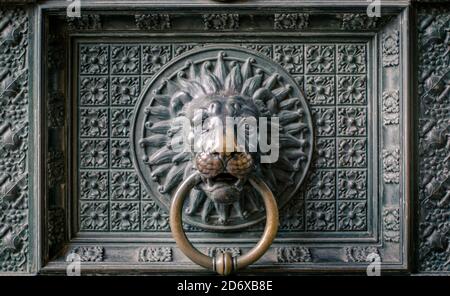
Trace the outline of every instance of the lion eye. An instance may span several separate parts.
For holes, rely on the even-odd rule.
[[[211,114],[216,115],[220,113],[220,104],[216,102],[209,104],[208,112]]]
[[[235,113],[241,109],[241,105],[240,104],[236,102],[233,102],[229,104],[228,107],[231,112],[229,113]]]

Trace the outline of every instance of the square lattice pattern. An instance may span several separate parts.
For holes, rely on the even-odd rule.
[[[296,80],[303,90],[313,116],[316,142],[313,163],[301,193],[296,197],[280,212],[280,231],[315,232],[343,232],[349,234],[368,231],[368,207],[370,200],[368,192],[368,147],[369,143],[368,110],[368,60],[366,43],[313,43],[278,44],[242,44],[242,46],[259,52],[283,66]],[[81,43],[78,47],[78,139],[79,155],[79,231],[109,232],[169,231],[168,214],[158,206],[145,191],[132,167],[129,138],[134,106],[145,83],[163,66],[173,58],[202,44],[95,44]]]

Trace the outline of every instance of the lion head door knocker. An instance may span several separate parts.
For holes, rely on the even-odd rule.
[[[278,226],[278,207],[283,207],[291,197],[296,194],[308,170],[312,155],[313,132],[311,115],[301,91],[291,76],[276,63],[257,53],[240,47],[224,46],[210,46],[188,52],[174,59],[159,71],[146,86],[135,109],[132,133],[132,147],[134,162],[141,181],[162,206],[170,210],[170,224],[173,235],[180,249],[195,263],[223,274],[247,266],[260,258],[267,250],[275,237]],[[221,254],[214,258],[204,255],[191,245],[183,230],[183,223],[212,231],[237,231],[266,219],[266,226],[262,238],[251,251],[234,259],[229,253]],[[270,143],[271,149],[263,149],[261,143],[268,144],[276,134],[276,143]],[[256,145],[250,140],[256,133],[258,141]],[[178,143],[183,143],[183,149],[174,146]],[[243,131],[244,137],[239,138],[239,130]],[[250,129],[250,122],[254,123],[255,129]],[[222,137],[217,138],[217,130]]]

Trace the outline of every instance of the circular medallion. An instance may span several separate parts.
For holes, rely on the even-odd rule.
[[[262,221],[265,217],[263,200],[247,181],[251,174],[256,174],[269,185],[280,209],[298,193],[311,162],[313,145],[313,129],[311,115],[301,90],[292,77],[280,66],[270,59],[250,50],[226,45],[206,47],[188,52],[171,61],[150,80],[141,94],[135,108],[131,139],[134,165],[142,182],[151,196],[165,209],[169,209],[171,198],[180,183],[194,172],[199,172],[202,177],[201,183],[192,189],[184,207],[184,222],[204,229],[222,231],[241,229]],[[211,130],[217,130],[218,122],[233,118],[238,130],[240,125],[244,127],[244,145],[240,145],[234,134],[230,142],[240,148],[233,152],[217,149],[223,144],[215,139]],[[227,123],[223,122],[224,137],[228,139],[230,134]],[[181,149],[174,144],[183,142],[193,149]],[[258,142],[255,146],[249,138],[256,134]],[[199,133],[195,133],[195,123],[201,123]],[[249,129],[249,123],[254,123],[255,129]],[[186,122],[191,124],[192,129],[186,129]]]

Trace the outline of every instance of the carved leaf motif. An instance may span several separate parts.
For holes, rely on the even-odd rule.
[[[111,80],[111,105],[134,105],[140,92],[140,88],[139,77],[129,76],[125,77],[122,76],[118,77],[113,77]]]
[[[152,75],[154,74],[171,59],[171,45],[150,45],[148,46],[144,46],[142,50],[142,69],[143,73]]]
[[[309,73],[333,73],[335,70],[335,52],[336,50],[334,45],[308,45],[305,50],[306,52],[306,71]]]
[[[109,207],[107,203],[99,202],[83,202],[83,200],[80,204],[80,229],[87,231],[105,231],[109,229],[109,218],[108,213]]]
[[[169,217],[166,211],[162,210],[154,201],[150,201],[142,204],[143,210],[142,208],[143,218],[142,216],[143,222],[143,228],[146,230],[151,230],[155,231],[168,230],[169,228],[169,223],[168,221]]]
[[[159,30],[170,29],[171,27],[171,20],[170,15],[166,14],[145,14],[141,15],[135,15],[135,21],[136,25],[139,29],[152,30]]]
[[[287,45],[275,45],[274,50],[274,60],[284,67],[288,72],[293,74],[298,73],[303,73],[304,69],[304,45],[291,45],[285,44]]]
[[[72,249],[68,256],[67,255],[68,260],[77,260],[74,258],[80,258],[81,262],[100,262],[104,260],[104,248],[100,246],[79,246],[81,247],[76,247]],[[79,256],[74,256],[71,254],[77,255]]]
[[[80,82],[80,101],[81,105],[107,105],[109,100],[108,99],[109,95],[108,94],[109,91],[108,80],[106,77],[83,77]]]
[[[300,231],[305,229],[305,205],[304,200],[300,199],[294,199],[289,202],[280,213],[281,220],[280,223],[280,229],[291,231]]]
[[[353,138],[343,139],[342,138],[338,140],[338,162],[341,167],[365,167],[367,164],[367,144],[365,139],[351,139]]]
[[[308,185],[309,185],[306,192],[306,198],[309,199],[316,199],[314,200],[326,199],[330,200],[335,198],[336,182],[336,175],[335,171],[318,170],[311,175],[311,180]]]
[[[338,102],[341,104],[365,104],[367,100],[366,97],[366,76],[338,76]]]
[[[131,122],[133,111],[133,109],[129,108],[111,108],[111,136],[114,137],[128,137],[130,133],[131,126]]]
[[[337,61],[338,73],[366,73],[366,49],[365,45],[357,45],[353,44],[351,45],[338,45],[337,50],[338,54]]]
[[[132,166],[131,153],[130,148],[130,144],[128,140],[111,140],[111,167],[114,168],[131,168]]]
[[[108,197],[109,182],[108,177],[108,173],[103,171],[80,171],[80,188],[81,190],[80,195],[80,199],[85,200],[106,200]]]
[[[138,74],[140,67],[140,48],[137,46],[111,46],[111,73],[116,74]]]
[[[210,257],[214,257],[218,254],[228,252],[230,253],[232,257],[237,257],[241,255],[241,249],[237,247],[216,247],[212,248],[208,248],[207,251],[207,252]]]
[[[239,14],[204,14],[203,17],[204,25],[204,29],[207,30],[235,30],[239,28]]]
[[[94,138],[99,137],[104,137],[108,135],[108,126],[109,120],[108,111],[109,110],[105,109],[82,108],[80,111],[80,116],[81,116],[80,120],[81,124],[80,129],[80,137],[90,137]]]
[[[338,108],[338,135],[343,136],[365,136],[366,134],[367,118],[366,109],[364,108],[347,107],[345,108]]]
[[[284,247],[282,248],[278,248],[276,249],[277,257],[277,261],[280,263],[305,263],[312,262],[312,256],[309,248],[303,247]]]
[[[129,200],[138,199],[140,191],[140,184],[137,176],[134,172],[130,171],[112,171],[111,174],[111,198],[117,200]]]
[[[143,248],[139,250],[139,252],[138,261],[143,262],[170,262],[173,260],[172,255],[172,248],[168,247],[149,247],[147,248]]]
[[[388,33],[383,34],[383,66],[385,67],[389,67],[398,66],[399,64],[399,55],[400,51],[399,46],[399,32],[400,31],[396,30],[395,31]]]
[[[100,15],[88,14],[89,15],[84,14],[80,17],[68,17],[67,20],[69,30],[75,30],[73,31],[80,30],[80,31],[87,30],[97,30],[101,29],[102,26],[101,19]]]
[[[400,91],[386,91],[384,92],[383,93],[383,123],[386,125],[392,125],[399,124],[400,111],[399,92]]]
[[[385,241],[398,243],[400,240],[400,209],[396,208],[388,208],[383,210],[383,219],[384,235]]]
[[[273,52],[273,48],[272,44],[245,44],[247,43],[241,45],[249,49],[251,49],[260,53],[270,58],[272,58]]]
[[[319,138],[318,140],[317,138],[316,149],[316,158],[315,165],[320,168],[332,168],[336,166],[336,143],[335,139],[333,139]]]
[[[332,76],[307,76],[306,83],[306,95],[309,101],[313,105],[333,105],[335,102],[335,78]]]
[[[108,149],[109,143],[105,140],[80,140],[80,151],[81,167],[88,168],[106,168],[109,162]]]
[[[379,255],[379,250],[375,247],[345,247],[344,250],[346,257],[346,261],[349,262],[356,262],[360,263],[371,262],[368,260],[370,254],[374,254]]]
[[[383,155],[384,181],[387,183],[399,183],[400,175],[400,150],[398,149],[386,149],[384,150],[383,151]]]
[[[357,231],[367,230],[367,207],[366,202],[340,202],[338,205],[338,228],[341,230],[348,231],[352,230]]]
[[[315,121],[315,126],[317,131],[317,135],[326,137],[327,136],[336,136],[336,116],[334,107],[312,107],[312,111]]]
[[[440,272],[449,270],[450,262],[448,241],[450,236],[449,214],[448,205],[450,201],[449,178],[449,153],[450,146],[448,142],[448,129],[449,115],[445,108],[450,102],[449,67],[450,63],[449,54],[449,43],[450,15],[447,9],[420,9],[419,14],[419,22],[418,26],[419,34],[418,44],[419,48],[419,85],[418,89],[420,106],[418,113],[420,117],[419,161],[420,173],[419,195],[420,207],[418,218],[420,224],[418,245],[419,259],[419,271]]]
[[[367,199],[367,170],[340,170],[338,174],[338,199]]]
[[[290,14],[275,14],[274,17],[274,28],[278,30],[298,30],[305,29],[308,27],[309,23],[309,14],[292,13]]]
[[[111,202],[111,230],[116,231],[139,231],[140,227],[140,220],[139,211],[140,207],[138,202]]]
[[[97,45],[99,46],[82,46],[80,50],[81,54],[81,61],[80,70],[81,74],[88,74],[92,75],[97,74],[109,74],[109,47],[107,46]]]
[[[345,13],[341,15],[340,14],[341,22],[341,29],[348,30],[370,30],[375,29],[378,27],[379,23],[379,18],[377,17],[370,17],[366,14],[349,13]]]
[[[335,202],[327,202],[321,201],[319,202],[309,202],[307,205],[307,230],[316,231],[331,231],[336,229],[336,217]]]
[[[29,97],[28,48],[28,14],[24,8],[2,7],[0,11],[0,116],[0,273],[29,272],[29,239],[28,218],[29,214],[28,159],[28,122],[29,118],[28,103]]]

